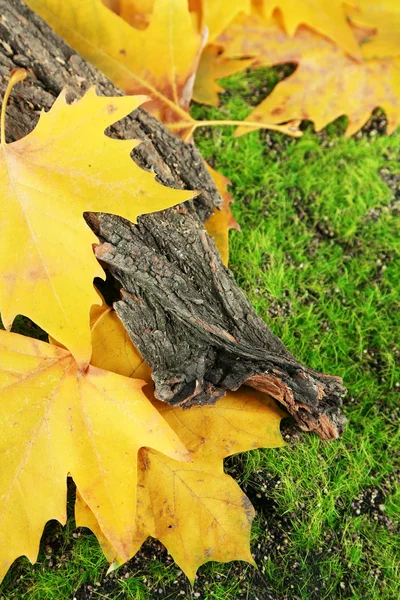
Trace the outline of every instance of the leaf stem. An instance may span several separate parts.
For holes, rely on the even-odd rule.
[[[232,120],[194,120],[186,122],[181,121],[167,125],[168,129],[172,131],[182,129],[186,127],[191,127],[193,132],[196,128],[207,126],[240,126],[252,128],[253,127],[272,130],[286,133],[294,137],[300,137],[301,133],[298,129],[299,120],[283,125],[278,125],[259,122]]]
[[[9,97],[11,93],[12,89],[16,83],[23,81],[26,77],[27,73],[25,69],[20,68],[15,70],[11,71],[10,77],[5,93],[1,109],[0,124],[0,145],[5,145],[5,127],[6,109]]]

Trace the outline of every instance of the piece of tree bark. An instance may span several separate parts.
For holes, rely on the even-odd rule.
[[[345,391],[339,378],[321,374],[300,364],[258,316],[236,284],[229,270],[224,267],[214,244],[205,231],[203,224],[221,200],[197,150],[179,140],[143,110],[140,109],[110,129],[110,135],[121,138],[138,138],[144,141],[131,155],[140,166],[154,171],[159,181],[173,187],[201,190],[201,194],[195,200],[162,212],[140,217],[136,226],[114,215],[88,213],[85,218],[101,242],[96,249],[96,255],[108,268],[109,278],[122,286],[120,299],[115,297],[114,306],[132,339],[153,370],[156,397],[173,405],[210,404],[227,392],[246,384],[267,392],[281,403],[295,418],[302,429],[314,431],[324,438],[336,438],[342,430],[345,421],[340,408]],[[77,97],[93,84],[101,95],[119,95],[123,94],[106,77],[80,57],[20,0],[0,0],[0,92],[3,96],[10,70],[24,66],[32,76],[13,93],[8,111],[7,132],[8,141],[20,138],[32,129],[42,108],[49,109],[63,87],[68,86],[70,99]]]

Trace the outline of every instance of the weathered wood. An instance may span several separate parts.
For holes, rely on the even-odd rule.
[[[214,401],[230,390],[234,390],[244,383],[267,392],[285,406],[304,430],[313,430],[324,438],[337,438],[345,422],[340,408],[345,391],[339,378],[321,374],[300,364],[259,317],[235,283],[231,273],[223,265],[213,242],[204,230],[203,222],[220,202],[219,196],[195,148],[180,141],[143,110],[139,110],[110,129],[110,135],[122,138],[140,138],[144,142],[133,152],[133,158],[142,168],[152,169],[162,183],[175,187],[202,190],[200,197],[176,208],[140,218],[136,226],[116,216],[90,213],[85,217],[101,242],[96,250],[96,255],[122,287],[121,298],[115,298],[114,306],[132,339],[153,369],[156,396],[161,400],[177,405],[206,404]],[[123,94],[98,71],[81,58],[19,0],[0,0],[0,90],[3,94],[10,69],[22,66],[30,70],[31,78],[19,86],[10,103],[7,131],[9,140],[17,139],[32,129],[40,109],[49,109],[57,95],[67,84],[70,98],[80,96],[87,87],[95,84],[101,95],[118,95]]]
[[[343,416],[339,408],[344,391],[340,379],[317,373],[299,363],[254,311],[248,300],[237,286],[229,270],[224,267],[213,242],[195,219],[183,208],[141,217],[137,227],[122,219],[116,224],[115,219],[107,215],[90,215],[92,227],[103,242],[96,250],[98,258],[107,263],[113,275],[122,285],[122,299],[113,303],[117,312],[134,342],[152,368],[157,398],[175,405],[205,404],[214,401],[225,394],[227,390],[235,390],[245,383],[268,393],[279,401],[296,419],[302,429],[315,431],[325,438],[337,437],[344,425]]]

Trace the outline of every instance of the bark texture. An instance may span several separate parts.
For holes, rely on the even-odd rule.
[[[113,299],[115,308],[135,344],[152,368],[157,398],[175,405],[185,406],[212,403],[229,390],[235,390],[244,383],[267,392],[285,406],[304,430],[313,430],[324,438],[335,438],[342,431],[345,421],[340,408],[345,391],[339,378],[321,374],[299,363],[258,316],[221,261],[213,242],[204,230],[203,223],[220,203],[220,197],[196,149],[181,142],[143,110],[139,109],[110,129],[110,135],[120,138],[134,138],[144,140],[131,156],[142,167],[154,171],[159,181],[172,187],[202,190],[195,200],[162,212],[141,217],[136,226],[116,216],[96,213],[87,214],[86,219],[101,241],[95,253],[107,268],[109,281],[118,281],[118,296]],[[63,87],[68,86],[70,99],[77,97],[93,84],[101,95],[119,95],[123,94],[106,77],[80,57],[20,0],[0,0],[0,94],[4,93],[10,69],[24,66],[32,76],[14,92],[8,111],[7,132],[9,141],[20,138],[32,129],[42,108],[48,110]],[[109,293],[116,286],[108,285]]]

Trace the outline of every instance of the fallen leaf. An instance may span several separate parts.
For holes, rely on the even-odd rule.
[[[129,377],[143,380],[147,382],[151,381],[151,369],[145,362],[143,358],[131,341],[127,332],[122,323],[113,309],[104,304],[102,306],[94,305],[91,310],[91,321],[92,341],[93,351],[91,360],[91,364],[99,368]]]
[[[251,10],[251,0],[186,0],[191,15],[195,17],[195,22],[200,33],[206,25],[207,29],[207,41],[210,42],[217,37],[234,18],[238,13],[243,12],[249,14]],[[151,20],[155,4],[157,0],[102,0],[103,4],[120,16],[131,25],[140,29],[146,28]],[[178,2],[181,0],[170,0],[171,3]]]
[[[158,118],[173,132],[187,142],[191,139],[196,128],[203,126],[236,125],[240,123],[227,120],[207,121],[195,121],[188,112],[192,96],[195,76],[205,39],[206,30],[199,30],[197,13],[190,12],[187,0],[155,0],[150,23],[144,30],[137,29],[113,12],[99,0],[27,0],[27,4],[36,12],[62,37],[76,50],[105,74],[128,94],[146,93],[151,99],[146,105],[146,109]],[[275,125],[263,123],[262,127],[278,131],[294,137],[301,136],[296,124]],[[200,10],[199,2],[191,2],[191,7]],[[215,8],[224,5],[216,3]]]
[[[380,107],[386,112],[389,134],[400,124],[400,58],[373,60],[357,62],[344,53],[342,49],[305,27],[300,27],[293,37],[288,37],[276,21],[268,21],[258,16],[253,15],[249,17],[238,17],[218,40],[224,47],[226,56],[235,57],[245,55],[255,57],[253,66],[268,66],[290,62],[299,65],[293,74],[277,84],[272,93],[253,110],[245,120],[252,123],[281,123],[305,119],[313,121],[317,132],[341,115],[348,115],[347,137],[354,134],[366,123],[375,108]],[[250,130],[239,126],[235,135],[242,135]]]
[[[203,18],[209,32],[208,41],[210,43],[214,42],[217,38],[234,19],[239,13],[248,14],[251,12],[251,0],[202,0],[203,12]]]
[[[187,0],[155,0],[150,24],[142,31],[131,27],[127,22],[104,6],[100,0],[27,0],[27,4],[51,25],[55,31],[75,49],[104,73],[118,86],[128,94],[148,94],[151,99],[145,108],[165,123],[188,122],[193,121],[187,111],[191,100],[195,74],[203,43],[203,38],[193,25],[188,6]]]
[[[114,12],[135,28],[144,29],[148,26],[151,20],[154,8],[155,0],[102,0],[103,4],[109,8]],[[202,0],[189,0],[189,10],[193,21],[197,30],[201,32],[203,28],[202,11]],[[173,2],[176,0],[170,0]]]
[[[186,450],[175,434],[142,391],[143,382],[100,370],[91,366],[81,374],[71,354],[62,348],[9,332],[0,331],[0,387],[2,400],[0,408],[0,425],[2,433],[0,441],[0,545],[2,552],[0,567],[1,579],[17,556],[26,555],[32,563],[36,561],[42,529],[48,520],[56,519],[65,524],[66,516],[66,477],[71,474],[82,497],[89,506],[106,537],[121,556],[127,559],[134,528],[136,509],[137,453],[142,446],[152,447],[182,461],[188,459]]]
[[[204,463],[197,462],[187,469],[185,464],[172,460],[165,460],[160,453],[148,450],[142,460],[143,486],[143,508],[148,509],[142,515],[142,524],[147,525],[147,531],[162,542],[177,563],[193,584],[197,569],[203,564],[211,560],[222,562],[241,560],[255,564],[250,551],[250,533],[254,510],[250,502],[233,479],[223,472],[222,464],[220,468]]]
[[[148,25],[151,19],[154,6],[155,0],[102,0],[104,5],[111,9],[112,11],[120,16],[129,24],[139,29],[145,29]]]
[[[193,192],[168,189],[155,181],[154,175],[139,168],[130,157],[130,151],[140,142],[114,140],[103,134],[106,128],[131,112],[143,102],[144,97],[97,97],[93,87],[83,98],[71,105],[67,105],[64,92],[58,98],[49,112],[42,113],[36,128],[25,138],[6,145],[2,137],[0,159],[0,189],[4,199],[0,231],[0,309],[5,327],[10,328],[16,315],[26,315],[52,336],[69,349],[83,367],[89,363],[91,352],[89,317],[90,306],[99,301],[92,284],[94,277],[103,275],[103,271],[92,252],[92,244],[98,240],[86,224],[82,216],[84,211],[104,212],[117,214],[135,222],[138,215],[164,209],[193,197]]]
[[[272,448],[279,447],[284,445],[279,426],[281,419],[288,415],[278,407],[276,402],[268,395],[243,385],[238,391],[229,392],[212,406],[195,406],[189,409],[173,408],[157,401],[153,403],[166,421],[177,434],[188,450],[197,459],[212,464],[221,465],[223,459],[234,454],[257,448]]]
[[[132,544],[132,556],[134,556],[149,535],[160,540],[179,566],[193,583],[197,569],[206,562],[213,560],[224,562],[235,560],[242,560],[254,564],[249,547],[251,525],[254,515],[254,511],[249,501],[234,480],[220,469],[204,464],[191,465],[190,469],[185,469],[185,463],[165,459],[160,453],[149,450],[142,450],[139,456],[139,478],[137,515],[137,527]],[[82,498],[76,498],[75,515],[77,525],[90,528],[96,536],[108,561],[112,563],[110,571],[119,566],[125,562],[105,536]]]
[[[171,408],[156,401],[155,406],[191,452],[193,462],[186,464],[171,460],[152,450],[141,450],[138,474],[138,496],[136,529],[132,539],[131,556],[135,554],[148,536],[155,537],[163,543],[178,565],[192,582],[198,568],[210,560],[225,562],[233,560],[244,560],[253,563],[249,546],[251,524],[254,514],[251,504],[231,477],[223,473],[223,458],[239,452],[260,447],[278,447],[284,445],[279,428],[280,419],[285,415],[271,398],[252,389],[243,387],[237,392],[229,393],[214,406],[194,407],[188,410]],[[78,498],[75,511],[77,525],[90,528],[96,535],[108,560],[116,567],[125,562],[96,521],[82,498]]]
[[[229,259],[229,229],[235,229],[240,231],[240,227],[231,212],[230,205],[234,200],[228,191],[228,185],[232,184],[225,176],[215,170],[207,163],[205,163],[208,171],[213,179],[220,194],[223,200],[223,204],[221,209],[214,208],[214,214],[206,221],[205,226],[209,234],[214,240],[218,249],[223,263],[228,267]]]
[[[193,99],[197,102],[214,106],[219,106],[219,94],[224,91],[223,87],[217,83],[218,80],[233,74],[243,71],[251,65],[253,59],[241,59],[237,60],[225,58],[219,45],[209,44],[203,51],[197,72],[193,92]]]
[[[288,35],[293,36],[301,25],[306,25],[322,35],[327,37],[349,54],[357,58],[361,58],[360,48],[346,17],[345,4],[349,3],[341,0],[255,0],[254,4],[264,18],[268,20],[273,16],[274,12],[278,12],[283,24],[283,26]]]
[[[250,503],[232,479],[223,473],[223,459],[233,454],[260,447],[267,448],[278,447],[284,444],[280,431],[280,421],[286,415],[268,395],[246,387],[228,394],[214,405],[187,409],[175,408],[155,400],[150,387],[144,389],[160,415],[176,433],[190,453],[192,460],[188,468],[181,462],[164,458],[158,453],[143,448],[140,452],[138,479],[136,525],[131,541],[130,556],[134,555],[148,536],[156,537],[165,545],[177,563],[192,581],[198,567],[209,560],[229,561],[235,559],[251,561],[249,546],[250,527],[253,513]],[[95,533],[111,566],[111,570],[126,561],[112,543],[83,499],[78,493],[75,510],[76,525],[87,527]],[[102,365],[108,369],[114,367],[115,359],[126,347],[126,338],[122,329],[113,332],[108,342],[110,327],[99,328],[95,326],[93,330],[93,347],[106,345],[113,351],[105,355]],[[114,324],[113,311],[104,310],[104,321]],[[128,375],[132,366],[123,362]]]

